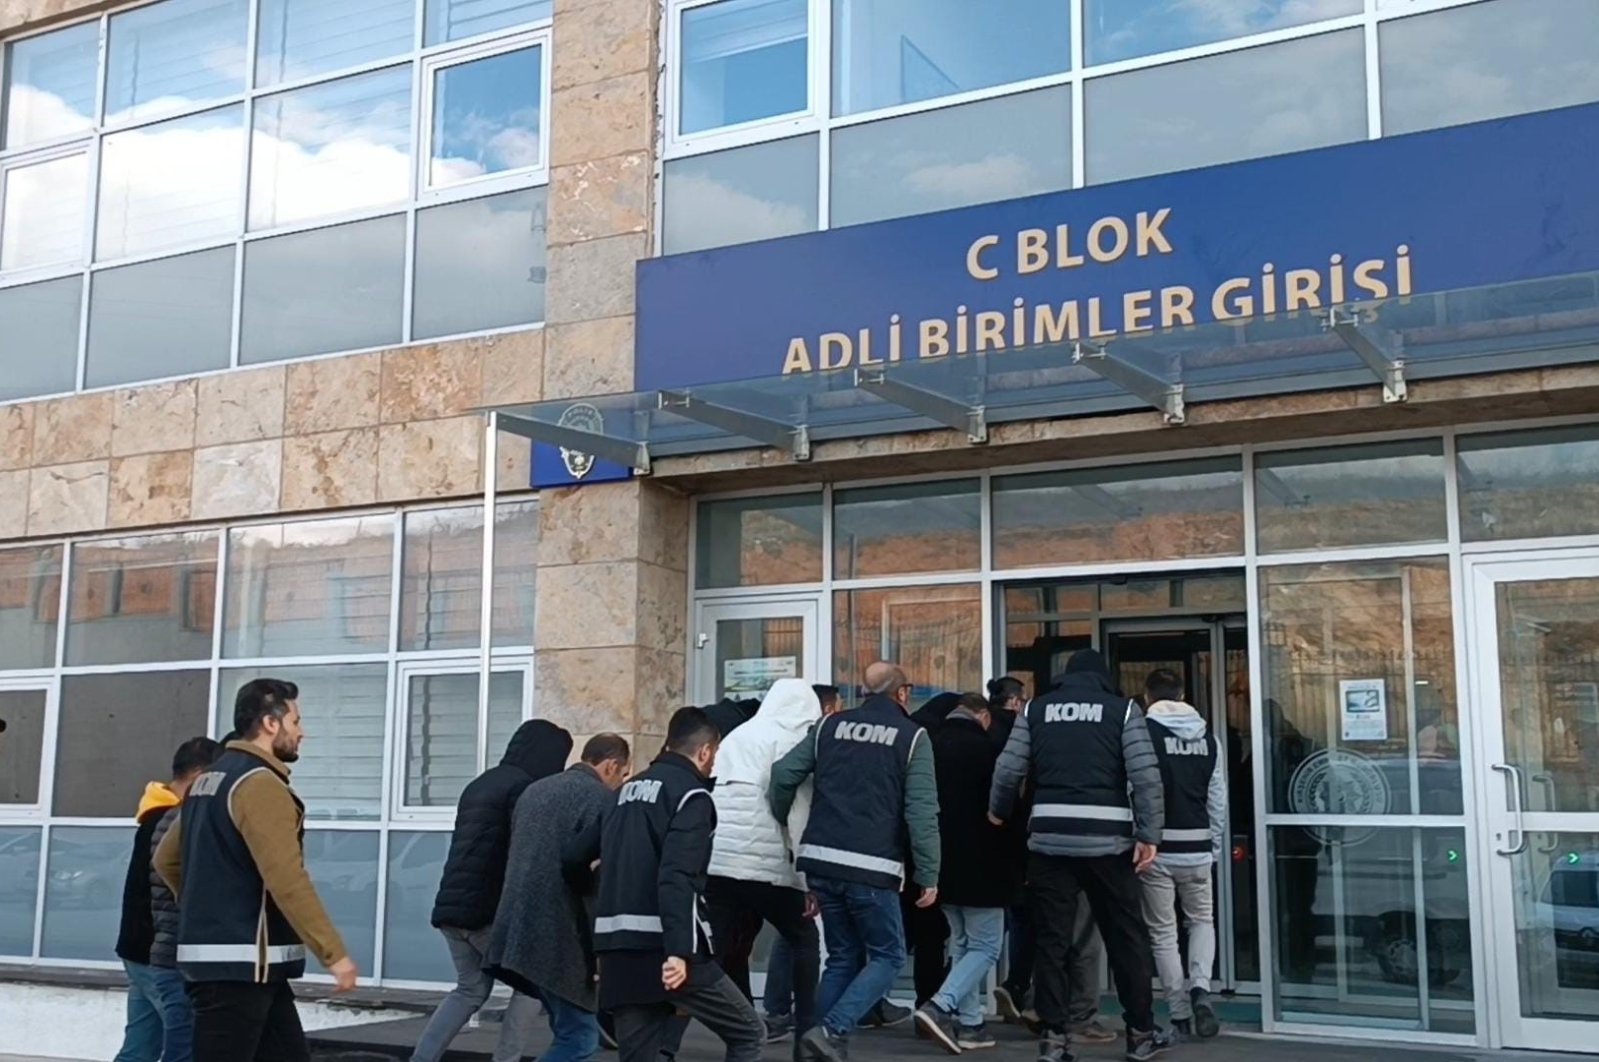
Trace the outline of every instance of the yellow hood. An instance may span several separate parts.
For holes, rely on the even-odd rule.
[[[158,782],[149,782],[139,802],[136,819],[141,821],[153,811],[177,806],[180,802],[179,798],[166,784]]]

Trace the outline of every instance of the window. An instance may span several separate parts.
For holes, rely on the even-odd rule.
[[[808,0],[722,0],[682,11],[680,25],[680,134],[688,134],[805,111],[808,106]]]
[[[26,959],[33,954],[35,917],[40,866],[41,829],[34,827],[0,826],[0,955]]]
[[[7,349],[21,351],[24,356],[8,359],[6,371],[0,378],[0,401],[72,391],[76,383],[83,282],[81,276],[75,276],[23,286],[0,289],[0,335],[7,337]],[[0,646],[0,658],[6,650]]]
[[[417,671],[405,675],[404,793],[400,803],[402,807],[454,809],[466,785],[479,773],[478,750],[484,739],[479,727],[479,677],[476,671],[459,670],[455,672]],[[498,762],[509,734],[522,719],[526,680],[525,670],[505,671],[493,671],[489,688],[490,728],[500,740],[498,747],[489,746],[486,762]]]
[[[218,537],[212,533],[149,536],[74,546],[69,600],[66,663],[96,665],[209,659],[212,655]]]
[[[0,194],[3,198],[3,211],[0,215],[0,270],[20,270],[81,261],[84,247],[85,207],[88,167],[86,154],[78,152],[30,164],[19,165],[0,170]]]
[[[40,954],[46,958],[112,961],[120,923],[122,888],[131,852],[134,829],[130,827],[55,827],[50,832]],[[121,808],[116,817],[126,817],[129,810]]]
[[[430,914],[439,885],[451,838],[448,832],[397,832],[390,833],[388,866],[385,881],[387,891],[384,920],[384,966],[381,974],[384,978],[446,982],[454,978],[454,967],[442,936],[430,924]]]
[[[1420,440],[1412,442],[1350,446],[1320,451],[1296,451],[1262,454],[1257,458],[1255,504],[1259,548],[1262,552],[1446,540],[1447,510],[1445,499],[1445,466],[1439,440]]]
[[[256,80],[259,88],[299,80],[405,54],[411,50],[417,0],[346,0],[335,4],[324,0],[261,0],[258,26]]]
[[[820,494],[808,493],[772,497],[710,501],[699,505],[696,571],[699,588],[709,588],[811,582],[822,577],[822,507]]]
[[[5,106],[0,109],[0,147],[12,149],[85,133],[93,127],[96,116],[96,91],[99,32],[97,22],[88,22],[12,43],[3,50],[6,73]]]
[[[834,593],[834,683],[840,687],[850,707],[860,703],[860,682],[864,669],[874,660],[897,661],[914,685],[909,710],[914,710],[935,694],[983,689],[983,669],[981,588],[975,585],[942,586],[843,591]]]
[[[103,141],[95,259],[118,259],[232,235],[238,229],[239,205],[238,181],[244,145],[242,108],[234,106],[113,134]]]
[[[905,573],[977,569],[981,563],[981,498],[977,479],[838,490],[834,496],[834,577],[843,579]]]
[[[1329,18],[1360,14],[1363,0],[1315,0],[1310,4],[1295,0],[1254,0],[1248,3],[1195,4],[1184,0],[1083,0],[1087,61],[1091,64],[1107,63],[1290,27]]]
[[[44,689],[0,689],[0,720],[7,722],[4,738],[0,743],[0,805],[32,806],[39,804],[41,767],[43,755],[46,711],[48,695]]]
[[[1462,436],[1459,440],[1457,462],[1462,539],[1469,542],[1586,534],[1599,531],[1599,486],[1591,471],[1599,466],[1599,433],[1590,425],[1576,427]]]
[[[86,385],[96,387],[189,374],[228,366],[234,281],[234,248],[228,247],[101,271],[93,274],[90,303]]]
[[[304,836],[304,858],[306,869],[332,923],[338,928],[350,956],[364,972],[374,970],[380,836],[376,831],[340,830],[310,830]],[[308,967],[315,972],[325,972],[314,957]]]
[[[540,320],[544,317],[546,277],[546,188],[531,189],[420,210],[417,219],[413,337],[419,340]]]
[[[670,254],[813,231],[818,227],[818,137],[807,136],[666,162],[664,173],[663,251]]]
[[[553,0],[426,0],[426,21],[425,44],[430,46],[449,41],[463,40],[517,25],[545,20],[551,17]]]
[[[431,118],[426,183],[430,188],[440,188],[512,171],[530,171],[543,166],[545,157],[541,103],[545,97],[544,48],[537,45],[438,66],[431,75]]]
[[[110,18],[106,87],[107,124],[119,124],[192,108],[236,94],[244,87],[249,0],[167,0],[127,10]]]
[[[482,542],[482,507],[426,510],[405,514],[401,590],[400,649],[405,650],[475,649],[480,645]],[[536,502],[519,502],[499,505],[494,540],[493,645],[532,649],[538,515]]]
[[[55,646],[61,586],[62,548],[57,546],[15,548],[0,550],[0,632],[0,673],[12,669],[47,668],[55,662]]]
[[[53,808],[55,816],[129,818],[153,773],[170,763],[173,751],[184,741],[206,733],[211,680],[207,670],[70,675],[61,680],[59,732],[57,742]]]

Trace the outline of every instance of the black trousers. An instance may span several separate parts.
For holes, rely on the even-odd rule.
[[[1036,949],[1036,1008],[1044,1025],[1063,1032],[1072,1022],[1071,978],[1073,929],[1079,902],[1086,900],[1100,931],[1128,1029],[1133,1033],[1153,1030],[1153,960],[1141,905],[1142,890],[1130,853],[1091,858],[1061,857],[1030,853],[1028,881],[1031,895]]]
[[[805,917],[805,893],[773,884],[712,876],[708,880],[706,895],[717,962],[747,999],[753,1000],[750,979],[749,959],[763,923],[769,923],[789,943],[793,956],[794,1015],[796,1035],[816,1025],[816,996],[820,973],[820,935],[815,920]]]
[[[901,906],[906,948],[911,953],[916,1004],[920,1007],[930,1000],[941,988],[949,969],[946,954],[946,945],[949,934],[948,922],[938,904],[925,908],[918,908],[915,902],[921,891],[920,887],[911,882],[901,894]]]
[[[295,1004],[293,990],[286,981],[261,984],[242,982],[193,982],[187,986],[194,1009],[193,1059],[197,1062],[310,1062],[309,1050]]]
[[[679,1011],[701,1022],[725,1043],[727,1062],[759,1062],[765,1037],[765,1027],[750,1001],[724,973],[703,985],[687,985],[672,994],[669,1002],[646,1005],[620,1006],[613,1013],[620,1062],[656,1062],[669,1034],[677,1024],[676,1015]]]

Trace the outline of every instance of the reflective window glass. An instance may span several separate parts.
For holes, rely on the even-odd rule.
[[[446,186],[492,174],[537,167],[543,161],[542,128],[542,47],[530,47],[442,68],[434,73],[431,155],[429,162],[429,184],[434,187]]]
[[[1214,458],[1194,461],[1086,469],[997,477],[992,487],[993,560],[996,568],[1127,560],[1154,560],[1243,554],[1243,480],[1238,458]]]
[[[227,247],[100,271],[93,276],[90,303],[86,379],[89,388],[183,375],[229,366],[232,337],[235,248]]]
[[[405,749],[405,804],[409,807],[455,807],[466,785],[478,774],[477,758],[480,733],[478,724],[479,676],[475,673],[412,674],[407,683],[407,725]],[[489,709],[491,717],[520,719],[523,710],[524,671],[494,671],[489,685]],[[497,762],[504,747],[490,750],[489,762]]]
[[[39,789],[43,754],[47,692],[42,689],[0,689],[0,720],[5,722],[4,738],[0,740],[0,805],[36,805],[41,795]]]
[[[1515,973],[1504,972],[1489,982],[1505,986],[1501,991],[1518,991],[1522,1017],[1567,1022],[1592,1022],[1599,1014],[1599,995],[1592,969],[1595,933],[1599,931],[1599,836],[1591,832],[1554,832],[1539,828],[1523,835],[1526,853],[1510,860],[1515,956],[1505,955],[1500,963],[1514,962]],[[1552,821],[1575,828],[1582,824],[1574,817]],[[1587,799],[1575,811],[1588,812],[1593,804]]]
[[[808,14],[806,0],[726,0],[686,10],[681,17],[681,55],[679,132],[687,134],[803,111],[808,106]]]
[[[118,13],[110,19],[106,87],[107,124],[143,119],[159,114],[191,109],[244,91],[249,0],[165,0]],[[180,170],[182,155],[167,156],[168,165]]]
[[[981,561],[981,511],[980,484],[976,479],[838,490],[834,496],[834,578],[852,578],[912,572],[945,571],[979,568]]]
[[[61,586],[62,549],[58,546],[16,548],[0,550],[0,670],[50,667],[55,661],[55,645]]]
[[[1363,10],[1363,0],[1223,0],[1219,3],[1194,3],[1189,0],[1084,0],[1084,31],[1087,63],[1094,65],[1185,48],[1310,23],[1318,20],[1356,14]]]
[[[1045,76],[1071,68],[1069,0],[1007,0],[1001,11],[967,0],[832,0],[833,108],[835,115],[846,115]]]
[[[35,827],[0,827],[0,955],[26,959],[32,956],[40,861],[41,830]]]
[[[64,278],[0,290],[0,336],[5,336],[8,351],[20,352],[20,356],[8,358],[5,373],[0,375],[0,401],[72,391],[76,384],[83,283],[81,274]]]
[[[416,0],[261,0],[257,40],[256,84],[261,87],[298,80],[407,53],[413,48]]]
[[[852,708],[862,700],[862,671],[876,659],[898,662],[913,687],[909,710],[913,711],[928,699],[941,692],[965,692],[984,688],[981,589],[975,585],[944,586],[841,591],[834,594],[834,683],[841,688],[846,705]]]
[[[240,175],[244,141],[241,107],[235,106],[117,133],[102,140],[95,256],[98,261],[143,254],[179,245],[235,236],[239,229]]]
[[[1585,425],[1524,432],[1461,436],[1459,440],[1457,464],[1462,538],[1467,542],[1599,533],[1599,482],[1593,472],[1599,468],[1599,426]]]
[[[1599,100],[1599,65],[1593,61],[1593,43],[1599,39],[1599,5],[1587,0],[1497,0],[1384,23],[1380,29],[1383,132],[1388,135],[1495,118]]]
[[[321,353],[398,344],[402,338],[406,231],[405,215],[394,216],[249,242],[245,245],[243,310],[239,361],[247,365]]]
[[[74,545],[68,611],[66,661],[69,665],[143,663],[211,658],[216,594],[218,537],[214,532],[149,536]]]
[[[1088,181],[1101,183],[1366,139],[1368,130],[1365,94],[1365,58],[1362,32],[1350,30],[1093,79],[1086,83],[1085,111]]]
[[[544,318],[546,275],[546,188],[534,188],[418,211],[413,314],[413,338],[422,339],[540,322]]]
[[[375,960],[376,914],[379,880],[379,836],[377,832],[342,830],[312,829],[303,834],[304,864],[330,919],[338,929],[350,956],[362,971],[373,971]],[[313,958],[307,970],[323,972],[320,962]]]
[[[477,648],[481,606],[482,508],[474,507],[405,513],[401,588],[400,649],[407,650]],[[538,516],[537,502],[525,501],[499,505],[495,531],[493,608],[494,645],[532,648]]]
[[[78,153],[34,164],[13,166],[0,173],[0,185],[5,199],[0,204],[0,270],[23,269],[80,261],[83,256],[88,167],[86,154]]]
[[[52,810],[56,816],[130,818],[149,779],[169,765],[175,749],[186,740],[206,734],[211,677],[206,669],[177,671],[65,676],[61,681],[59,721]],[[116,892],[120,899],[120,870]]]
[[[249,227],[257,230],[403,200],[410,195],[411,137],[411,68],[403,66],[303,88],[256,101],[250,170]]]
[[[134,833],[134,827],[90,827],[54,826],[50,834],[40,954],[45,958],[116,961],[115,948],[120,924],[122,889],[128,866]],[[115,818],[130,817],[137,793],[126,807],[117,811]],[[166,762],[170,762],[171,748],[165,752]]]
[[[1056,191],[1072,187],[1070,88],[1059,87],[838,129],[832,135],[830,218],[835,227]],[[950,153],[951,144],[964,145],[959,155]]]
[[[225,591],[223,654],[229,657],[284,657],[385,651],[388,645],[394,518],[388,515],[235,528],[230,533]]]
[[[697,540],[697,585],[702,588],[779,584],[818,581],[822,574],[822,508],[820,492],[759,498],[745,498],[703,502],[698,507]]]
[[[426,0],[426,19],[425,42],[429,46],[449,41],[460,40],[519,25],[531,23],[550,18],[554,0]]]
[[[818,138],[806,136],[669,161],[664,168],[663,250],[671,254],[814,231],[819,225]]]
[[[13,148],[88,132],[95,122],[99,33],[98,21],[88,21],[56,31],[7,44],[1,57],[7,75],[0,89],[4,100],[0,110],[0,147]]]
[[[1367,444],[1316,451],[1296,451],[1262,454],[1256,459],[1256,518],[1258,547],[1262,552],[1446,540],[1445,467],[1440,439],[1392,443]]]
[[[411,832],[390,832],[384,919],[384,965],[382,976],[389,979],[446,982],[454,980],[455,970],[442,935],[431,925],[431,913],[451,839],[449,831]]]

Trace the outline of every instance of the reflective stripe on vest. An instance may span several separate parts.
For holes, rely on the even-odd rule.
[[[664,932],[661,918],[656,915],[628,914],[620,914],[595,918],[594,932],[598,934],[625,932],[658,933]]]
[[[1211,839],[1211,832],[1208,828],[1184,829],[1164,829],[1162,833],[1162,842],[1187,842],[1202,841],[1208,843]]]
[[[1038,804],[1033,809],[1031,818],[1069,819],[1084,819],[1132,823],[1134,814],[1130,808],[1080,804]]]
[[[194,944],[179,946],[177,950],[178,962],[209,963],[243,963],[256,964],[260,958],[260,950],[256,944]],[[268,966],[305,960],[306,954],[304,945],[268,946],[265,951],[266,962]]]
[[[850,867],[891,875],[902,880],[904,876],[904,862],[854,852],[834,847],[802,843],[797,849],[797,858]]]

